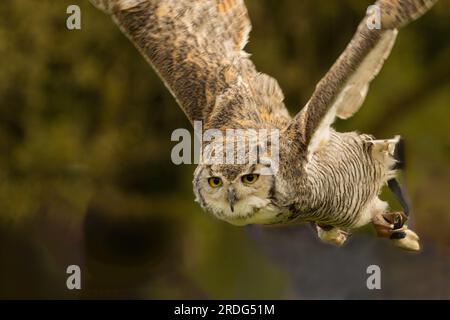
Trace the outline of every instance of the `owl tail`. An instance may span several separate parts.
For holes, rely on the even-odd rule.
[[[405,214],[409,216],[410,212],[410,208],[408,199],[407,199],[405,190],[399,183],[396,178],[391,178],[393,179],[388,180],[388,186],[402,207]],[[399,138],[394,150],[393,156],[396,161],[393,169],[401,171],[402,176],[404,176],[405,160],[405,151],[404,142],[403,138]]]

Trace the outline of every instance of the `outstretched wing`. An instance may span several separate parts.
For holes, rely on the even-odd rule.
[[[174,96],[191,122],[198,120],[204,120],[211,116],[216,100],[231,87],[257,76],[253,63],[248,58],[248,54],[242,50],[247,42],[251,26],[243,0],[91,0],[96,6],[110,14],[121,29],[132,41],[156,71]]]
[[[419,17],[432,7],[438,0],[378,0],[360,24],[354,36],[344,51],[328,72],[317,85],[312,96],[304,108],[295,117],[286,132],[290,139],[300,141],[301,149],[309,154],[313,153],[328,137],[330,125],[334,122],[336,116],[343,119],[349,118],[361,107],[368,90],[369,84],[379,72],[385,60],[388,56],[396,39],[397,29]],[[378,17],[380,25],[375,25]]]

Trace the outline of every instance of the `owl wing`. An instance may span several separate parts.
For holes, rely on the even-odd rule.
[[[251,27],[246,7],[242,0],[90,0],[94,5],[110,14],[121,29],[130,39],[159,75],[175,98],[191,122],[208,119],[213,112],[214,105],[220,96],[227,94],[227,89],[257,76],[253,63],[248,59],[248,55],[243,49],[246,44]],[[268,91],[267,96],[281,92],[277,86],[277,90]]]
[[[346,119],[352,116],[361,106],[365,98],[370,83],[379,72],[385,60],[388,56],[396,39],[397,29],[421,16],[437,2],[437,0],[379,0],[370,9],[365,17],[359,25],[352,39],[343,52],[324,77],[318,83],[312,96],[306,105],[295,117],[286,130],[287,137],[294,142],[299,140],[302,152],[306,151],[309,155],[313,153],[327,140],[330,127],[336,117]],[[375,25],[377,14],[381,25],[377,28],[368,28]]]

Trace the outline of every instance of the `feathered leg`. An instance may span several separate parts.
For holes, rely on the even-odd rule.
[[[408,228],[405,223],[408,219],[409,213],[409,206],[403,190],[395,177],[391,177],[388,181],[388,188],[392,191],[405,212],[381,212],[373,216],[372,221],[379,237],[386,237],[392,240],[395,246],[408,250],[417,251],[420,249],[419,238],[416,233]],[[394,170],[400,170],[404,168],[404,142],[398,135],[395,139],[387,140],[382,140],[376,141],[374,151],[381,155],[384,155],[385,159],[392,158],[386,161],[388,168],[395,172]],[[391,161],[395,163],[392,165]]]
[[[344,244],[347,239],[349,235],[350,234],[346,232],[339,228],[330,226],[327,226],[316,224],[317,232],[319,238],[324,242],[338,246],[340,246]]]

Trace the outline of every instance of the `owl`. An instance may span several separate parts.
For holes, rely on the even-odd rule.
[[[339,246],[344,244],[351,231],[371,223],[379,236],[390,239],[393,244],[406,250],[419,250],[419,236],[406,226],[408,210],[402,191],[395,177],[401,166],[402,141],[399,136],[389,139],[378,140],[369,135],[355,132],[340,133],[331,128],[335,118],[348,119],[362,106],[370,83],[379,72],[395,41],[399,28],[423,15],[438,0],[378,0],[367,12],[347,47],[317,85],[309,101],[295,116],[291,117],[284,104],[283,94],[276,80],[257,71],[245,49],[251,27],[246,6],[242,0],[91,0],[95,6],[108,13],[141,53],[163,81],[191,122],[201,122],[203,132],[213,130],[226,137],[207,139],[201,143],[204,150],[221,143],[233,146],[237,153],[229,157],[232,161],[223,161],[225,157],[213,157],[214,151],[203,157],[195,170],[193,183],[196,200],[207,213],[235,225],[310,222],[314,225],[321,240]],[[380,190],[387,184],[394,191],[403,206],[404,212],[390,212],[387,203],[379,199]],[[277,131],[278,136],[265,139],[265,149],[261,141],[237,146],[225,133],[232,129],[239,133],[238,137],[245,141],[255,141],[255,132]],[[258,159],[271,157],[276,153],[276,164]]]

